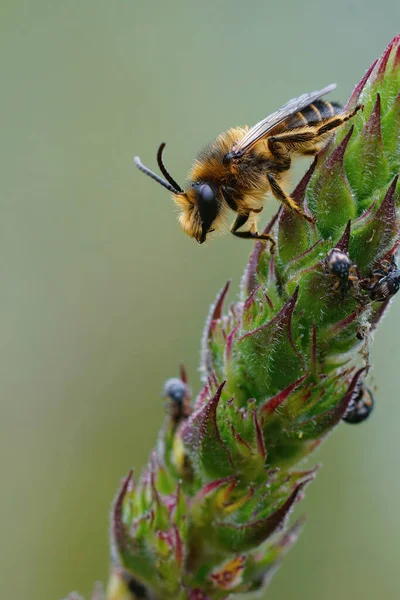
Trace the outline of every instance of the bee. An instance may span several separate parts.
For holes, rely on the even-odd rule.
[[[368,294],[372,301],[383,302],[393,297],[400,290],[400,271],[393,257],[391,261],[385,261],[381,266],[381,268],[375,269],[372,273],[369,284]]]
[[[353,117],[362,106],[358,105],[353,111],[346,111],[338,104],[319,99],[336,88],[334,83],[320,90],[304,94],[287,102],[284,106],[251,128],[243,127],[232,128],[220,135],[197,156],[191,171],[188,185],[183,189],[168,172],[164,165],[162,156],[165,144],[161,144],[158,150],[157,162],[164,179],[144,166],[139,157],[134,157],[137,167],[172,193],[174,201],[180,210],[179,221],[184,232],[202,244],[211,232],[223,230],[226,225],[226,215],[230,209],[238,214],[230,229],[231,233],[240,238],[270,241],[272,252],[276,243],[268,233],[258,233],[257,226],[258,215],[262,211],[266,194],[270,193],[289,210],[309,221],[314,222],[281,187],[291,166],[293,157],[315,155],[330,139],[334,130]]]

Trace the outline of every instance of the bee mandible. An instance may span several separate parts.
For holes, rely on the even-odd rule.
[[[249,129],[245,127],[232,128],[220,135],[199,154],[193,165],[188,185],[183,190],[165,168],[162,157],[165,144],[160,145],[157,156],[157,162],[164,179],[144,166],[138,156],[134,158],[138,168],[173,193],[173,199],[180,210],[179,221],[185,233],[203,244],[208,234],[225,228],[227,212],[231,209],[237,216],[230,230],[236,237],[260,240],[269,240],[272,252],[276,243],[268,233],[257,233],[257,218],[263,207],[266,194],[270,193],[288,209],[309,221],[313,221],[281,187],[291,166],[293,157],[303,155],[314,156],[328,141],[334,130],[353,117],[361,106],[347,112],[338,104],[319,99],[336,88],[334,83],[318,91],[304,94],[287,102],[284,106]],[[246,230],[238,231],[246,225]]]

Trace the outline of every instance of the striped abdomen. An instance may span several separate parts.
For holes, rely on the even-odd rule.
[[[330,102],[323,100],[317,100],[309,105],[301,111],[297,112],[286,121],[286,128],[291,129],[316,124],[331,118],[342,111],[342,106],[335,102]]]

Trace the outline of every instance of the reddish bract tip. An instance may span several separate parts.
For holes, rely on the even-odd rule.
[[[349,220],[344,231],[344,232],[338,242],[336,243],[335,248],[343,252],[348,253],[349,249],[350,238],[351,228],[351,220]]]
[[[396,38],[394,38],[388,45],[386,49],[384,51],[378,62],[376,75],[376,79],[379,81],[383,80],[385,74],[388,61],[394,46]]]
[[[349,99],[345,108],[347,111],[355,107],[366,84],[376,65],[378,61],[378,59],[374,61],[361,80],[356,86],[353,91]]]
[[[295,389],[301,385],[309,375],[309,373],[307,373],[301,377],[274,396],[266,401],[260,408],[260,414],[272,414],[276,409],[279,406],[286,400]]]
[[[300,206],[303,202],[305,193],[308,185],[315,170],[318,160],[316,156],[307,171],[298,184],[292,193],[292,197]]]
[[[342,166],[343,164],[344,155],[346,151],[349,141],[353,133],[354,129],[354,125],[352,125],[349,130],[349,131],[338,146],[335,149],[326,161],[325,166],[327,170],[331,170],[338,164]]]
[[[380,95],[378,92],[375,104],[370,116],[361,134],[366,137],[372,137],[379,141],[382,145],[381,128],[381,104]]]
[[[260,424],[258,419],[257,412],[256,410],[253,410],[253,420],[255,432],[256,433],[257,447],[258,451],[263,460],[265,460],[267,454],[265,445],[263,435]]]

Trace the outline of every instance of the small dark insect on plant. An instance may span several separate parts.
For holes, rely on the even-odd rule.
[[[354,268],[348,254],[337,248],[333,248],[328,253],[325,260],[326,265],[329,272],[334,278],[335,282],[332,289],[335,291],[339,289],[342,295],[345,295],[349,290],[351,283],[358,279],[354,272]]]
[[[400,290],[400,271],[393,257],[391,261],[384,261],[380,266],[380,268],[374,269],[368,283],[368,294],[372,301],[383,302],[390,299],[392,297]]]
[[[342,420],[351,424],[357,424],[362,422],[370,416],[374,406],[374,398],[370,389],[361,383],[356,389],[346,412]]]
[[[347,113],[339,104],[319,99],[336,88],[334,83],[320,90],[304,94],[287,102],[284,106],[249,129],[245,127],[232,128],[220,135],[198,155],[191,172],[190,181],[184,191],[168,172],[163,163],[162,156],[165,144],[160,145],[157,156],[157,161],[164,179],[143,165],[139,157],[134,157],[138,168],[173,193],[174,200],[180,210],[179,221],[185,233],[203,244],[209,233],[225,229],[228,209],[236,212],[237,216],[230,230],[236,237],[270,240],[272,252],[276,243],[268,233],[259,234],[257,228],[258,214],[262,211],[266,194],[270,193],[290,210],[309,221],[314,222],[281,187],[291,166],[292,158],[299,156],[315,155],[330,139],[332,132],[354,116],[361,106]],[[246,231],[238,230],[246,225]]]
[[[191,412],[190,401],[190,391],[185,378],[178,378],[174,377],[169,379],[165,382],[163,391],[162,393],[163,397],[167,399],[167,410],[169,415],[174,423],[178,423],[189,416]]]

